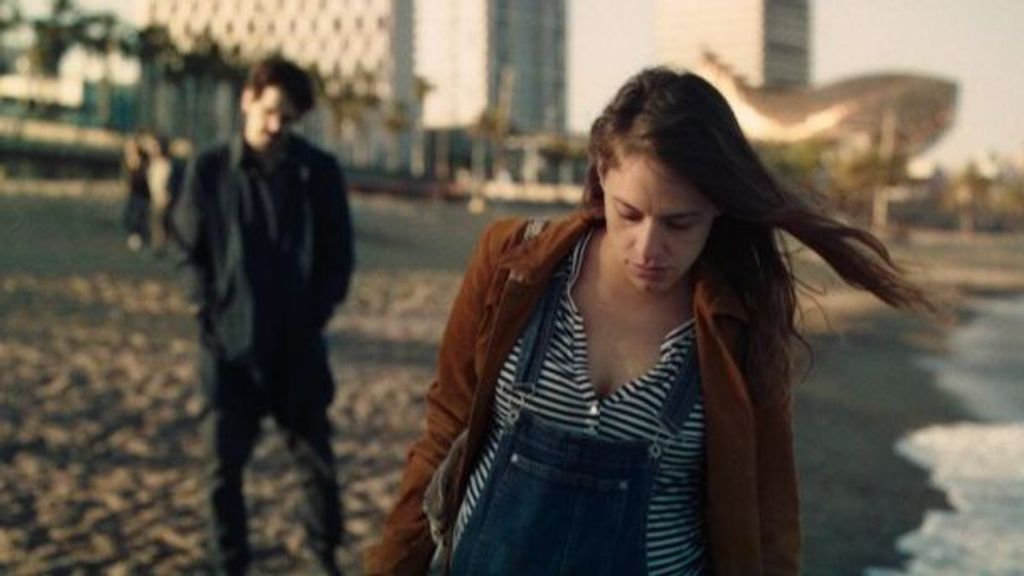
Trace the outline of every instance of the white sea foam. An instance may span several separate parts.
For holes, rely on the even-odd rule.
[[[899,443],[898,450],[909,459],[930,470],[932,483],[947,494],[952,510],[927,512],[922,527],[898,540],[897,548],[913,557],[905,571],[869,569],[868,576],[944,576],[948,575],[997,576],[1024,575],[1024,423],[995,424],[964,424],[931,427],[916,432]]]
[[[971,307],[975,315],[968,324],[956,330],[950,338],[947,355],[923,358],[921,363],[934,373],[940,388],[954,395],[973,416],[986,421],[1012,422],[1024,420],[1024,299],[1024,297],[976,300]]]
[[[1021,344],[1024,333],[1024,297],[977,301],[972,308],[978,315],[951,336],[948,356],[928,359],[924,364],[934,371],[940,387],[956,396],[974,416],[986,422],[929,427],[912,433],[897,444],[898,452],[931,472],[931,483],[946,494],[953,510],[928,510],[920,528],[898,539],[897,548],[911,557],[904,571],[869,568],[866,576],[1024,576],[1024,382],[1024,356]]]

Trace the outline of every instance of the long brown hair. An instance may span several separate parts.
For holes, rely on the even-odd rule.
[[[788,254],[780,245],[779,231],[785,231],[822,257],[847,284],[870,292],[889,305],[900,308],[933,309],[922,289],[905,279],[882,242],[872,234],[829,217],[804,198],[780,185],[765,167],[743,133],[725,98],[709,83],[693,73],[677,73],[665,68],[650,68],[629,79],[592,125],[588,152],[590,163],[584,189],[584,207],[595,216],[602,216],[603,201],[598,167],[614,167],[621,158],[636,154],[655,159],[701,191],[721,213],[714,223],[701,259],[710,260],[736,291],[750,315],[750,331],[744,371],[753,392],[770,396],[789,389],[794,338],[798,338],[796,281]]]

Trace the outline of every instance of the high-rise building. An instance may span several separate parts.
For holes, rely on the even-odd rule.
[[[566,0],[419,0],[416,4],[415,24],[416,44],[415,71],[433,87],[425,101],[424,122],[428,128],[460,128],[476,124],[486,110],[507,114],[510,126],[522,132],[564,132],[566,125]]]
[[[359,140],[352,145],[368,164],[374,164],[392,148],[385,118],[391,110],[402,109],[408,115],[417,113],[413,69],[413,0],[175,0],[148,0],[144,23],[164,26],[175,46],[186,52],[203,41],[214,41],[228,57],[250,62],[271,54],[280,54],[319,74],[328,83],[347,82],[370,92],[381,102],[379,110],[360,120],[361,134],[347,136]],[[211,103],[217,117],[234,117],[222,110],[237,103],[220,95]],[[325,111],[319,110],[310,124],[314,128],[330,123]],[[331,140],[331,134],[320,134],[318,140]],[[408,153],[406,142],[402,147]]]
[[[377,96],[384,100],[408,98],[412,91],[412,0],[181,0],[173,2],[149,0],[146,22],[165,26],[176,44],[186,51],[203,37],[217,42],[227,53],[251,60],[273,53],[278,53],[318,72],[325,77],[353,78],[360,75],[373,75]]]
[[[810,58],[810,0],[659,0],[657,4],[656,35],[657,58],[662,63],[685,68],[694,68],[700,63],[703,52],[711,52],[752,86],[779,87],[806,86],[809,82]]]

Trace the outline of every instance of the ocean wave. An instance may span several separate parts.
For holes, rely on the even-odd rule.
[[[921,528],[900,538],[896,548],[913,557],[903,571],[873,568],[866,571],[866,576],[940,576],[951,575],[1001,576],[1024,575],[1024,423],[984,424],[968,423],[924,428],[898,442],[897,450],[911,460],[931,471],[931,483],[947,494],[953,510],[927,511]]]

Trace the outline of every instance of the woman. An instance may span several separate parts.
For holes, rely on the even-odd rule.
[[[137,135],[126,139],[124,151],[124,167],[128,196],[122,219],[128,234],[127,245],[131,251],[138,251],[149,241],[150,233],[149,216],[151,197],[146,175],[149,165],[149,158]]]
[[[469,266],[443,338],[437,378],[427,394],[427,430],[410,450],[398,499],[385,524],[381,541],[366,552],[367,574],[424,574],[431,562],[448,561],[451,574],[797,574],[799,569],[799,521],[791,426],[791,366],[796,300],[793,271],[776,232],[785,231],[820,255],[846,281],[897,307],[929,306],[921,291],[901,277],[881,243],[869,234],[825,216],[775,182],[749,145],[725,99],[699,76],[651,68],[629,80],[592,126],[584,207],[578,214],[545,227],[513,220],[496,223],[483,235]],[[437,531],[446,552],[438,554],[422,506],[424,492],[456,438],[465,431],[464,449],[454,451],[453,486],[445,500],[450,520]]]

